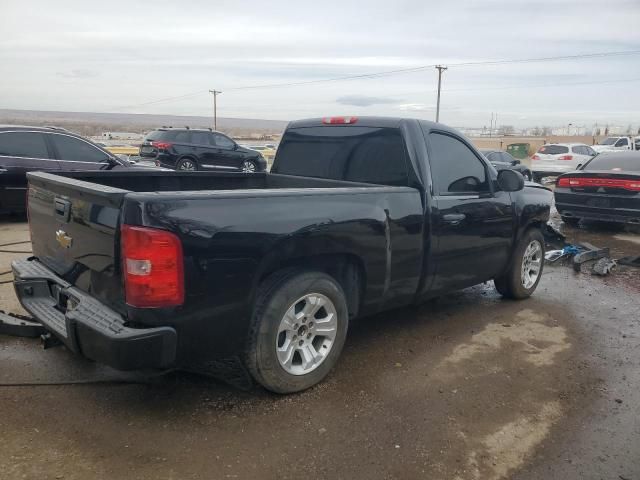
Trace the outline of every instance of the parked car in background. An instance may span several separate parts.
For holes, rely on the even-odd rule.
[[[25,211],[26,190],[27,186],[26,173],[33,171],[57,172],[62,171],[109,170],[116,168],[131,168],[131,163],[109,152],[104,148],[87,139],[61,128],[0,125],[0,213],[19,213]]]
[[[580,165],[585,163],[598,153],[589,146],[584,144],[570,143],[544,144],[531,158],[531,169],[533,172],[534,181],[538,182],[543,178],[549,176],[557,176],[563,173],[575,170]]]
[[[233,140],[224,134],[208,129],[170,128],[161,128],[151,132],[147,135],[140,148],[140,157],[154,158],[157,166],[184,171],[209,170],[240,171],[247,173],[266,171],[267,162],[259,152],[240,146]]]
[[[598,144],[593,146],[594,150],[599,153],[603,152],[616,151],[637,150],[636,142],[631,137],[625,136],[619,136],[617,137],[608,137],[606,138]]]
[[[616,222],[640,225],[640,151],[624,151],[622,152],[604,152],[593,158],[577,170],[560,176],[556,181],[555,196],[556,207],[565,223],[576,224],[582,219]]]
[[[527,166],[522,164],[520,160],[516,159],[510,154],[500,150],[480,149],[480,151],[491,163],[498,171],[505,169],[509,169],[517,171],[521,173],[525,179],[530,181],[533,180],[533,175],[531,171]]]

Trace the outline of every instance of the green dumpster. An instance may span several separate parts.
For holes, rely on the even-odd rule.
[[[530,145],[529,143],[515,143],[507,145],[507,152],[517,159],[524,159],[528,158]]]

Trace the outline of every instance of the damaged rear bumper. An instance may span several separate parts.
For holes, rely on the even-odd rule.
[[[16,294],[22,306],[39,322],[66,345],[73,352],[120,370],[130,370],[146,368],[168,368],[175,362],[177,338],[176,331],[170,327],[142,328],[129,328],[122,316],[86,293],[71,285],[34,258],[12,262],[12,267]]]

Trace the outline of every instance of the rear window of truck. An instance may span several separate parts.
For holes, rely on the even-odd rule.
[[[387,185],[400,186],[408,186],[408,174],[406,149],[399,129],[388,128],[327,126],[291,129],[286,132],[279,146],[277,154],[277,173],[284,174]]]

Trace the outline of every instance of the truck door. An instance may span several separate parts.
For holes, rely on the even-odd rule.
[[[467,287],[495,277],[505,269],[511,252],[515,221],[510,194],[502,191],[494,191],[492,173],[489,167],[462,138],[448,132],[433,132],[429,133],[429,160],[432,180],[433,204],[431,211],[434,242],[433,257],[435,264],[435,276],[431,292]]]

